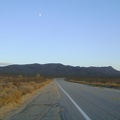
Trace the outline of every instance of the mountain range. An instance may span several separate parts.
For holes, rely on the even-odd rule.
[[[54,63],[44,64],[39,64],[35,63],[35,64],[17,65],[12,65],[1,67],[0,68],[0,75],[17,75],[22,74],[20,75],[30,76],[30,75],[32,76],[38,74],[42,75],[40,76],[55,77],[104,77],[108,76],[110,77],[115,76],[119,76],[120,78],[120,71],[115,70],[114,68],[110,66],[106,67],[83,67],[77,66],[75,67],[73,66]]]

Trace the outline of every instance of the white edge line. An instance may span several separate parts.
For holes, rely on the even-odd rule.
[[[57,85],[61,88],[61,89],[68,97],[73,103],[79,111],[84,117],[86,120],[91,120],[87,115],[75,102],[65,91],[58,83],[56,80]]]

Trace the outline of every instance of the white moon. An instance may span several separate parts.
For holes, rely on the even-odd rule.
[[[40,14],[39,12],[39,16],[42,16],[41,12]]]

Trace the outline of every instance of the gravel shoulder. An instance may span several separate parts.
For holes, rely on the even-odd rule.
[[[60,110],[60,108],[58,104],[58,99],[59,101],[60,97],[58,90],[58,87],[57,87],[55,82],[51,82],[51,83],[47,85],[31,99],[27,102],[21,107],[15,111],[10,114],[10,115],[3,119],[4,120],[24,120],[22,119],[29,120],[35,120],[33,119],[38,120],[36,119],[43,120],[60,120],[59,114]]]

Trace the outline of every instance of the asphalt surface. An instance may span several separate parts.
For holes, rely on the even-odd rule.
[[[60,79],[56,81],[58,82],[58,83],[64,90],[75,102],[84,112],[91,120],[120,120],[120,90],[110,89],[109,88],[93,87],[91,86],[74,83],[67,82]],[[65,120],[83,120],[85,119],[80,119],[81,114],[79,111],[79,115],[74,112],[75,108],[71,108],[72,110],[69,110],[70,108],[70,106],[74,104],[72,102],[67,105],[67,102],[65,104],[65,101],[70,101],[68,99],[68,98],[65,99],[65,95],[61,89],[60,92],[60,93],[62,97],[63,101],[60,102],[68,111],[69,109],[68,113],[63,112],[63,115],[68,117],[67,114],[69,113],[69,115],[71,118]],[[73,118],[77,115],[78,115],[78,119],[77,116],[75,119]]]
[[[120,120],[120,90],[110,89],[106,88],[94,87],[91,86],[74,83],[67,82],[62,79],[56,79],[47,86],[44,90],[40,92],[39,96],[32,101],[32,102],[20,111],[20,112],[9,117],[8,120]]]

